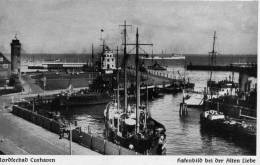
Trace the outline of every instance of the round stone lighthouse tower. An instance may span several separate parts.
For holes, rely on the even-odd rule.
[[[19,40],[18,40],[16,36],[15,37],[10,44],[11,48],[11,70],[12,74],[18,74],[20,73],[21,63],[21,44]]]

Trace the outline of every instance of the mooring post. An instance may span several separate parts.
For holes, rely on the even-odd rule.
[[[183,109],[182,104],[184,103],[180,103],[179,116],[182,116],[182,107]]]
[[[184,103],[185,109],[185,115],[188,115],[188,110],[187,105],[188,104]]]
[[[184,101],[184,98],[182,103],[180,103],[179,115],[182,117],[183,116],[187,116],[188,114],[187,105]]]
[[[88,133],[91,134],[90,125],[88,125]]]

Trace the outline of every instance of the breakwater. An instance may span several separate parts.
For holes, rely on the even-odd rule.
[[[217,71],[229,71],[240,72],[244,72],[251,76],[257,77],[257,64],[252,63],[250,64],[246,64],[246,66],[235,65],[229,64],[231,65],[222,66],[218,66],[202,65],[193,65],[191,64],[187,65],[187,70],[193,70],[210,71],[210,70]]]
[[[86,132],[82,131],[80,127],[76,127],[78,128],[72,129],[72,141],[73,141],[81,145],[89,148],[92,150],[105,155],[138,155],[140,154],[134,151],[130,150],[129,150],[113,143],[108,141],[102,137],[99,137],[94,135],[89,132]],[[56,121],[52,119],[47,118],[34,112],[16,105],[14,105],[12,111],[13,114],[44,128],[54,133],[59,134],[61,128],[60,124]]]

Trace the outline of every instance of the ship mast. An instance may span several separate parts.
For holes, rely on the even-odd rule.
[[[135,67],[136,71],[136,133],[139,133],[140,121],[140,115],[139,111],[140,105],[140,76],[139,72],[140,68],[139,63],[139,46],[142,45],[148,45],[153,46],[153,44],[140,44],[139,41],[139,36],[138,29],[137,27],[136,38],[136,43],[134,44],[126,44],[129,45],[135,45],[136,47],[136,54],[135,58],[136,68]]]
[[[92,51],[92,56],[91,54],[92,61],[93,73],[94,71],[94,51],[93,42],[92,45],[92,49],[91,47]]]
[[[216,56],[215,47],[216,33],[216,31],[214,31],[213,44],[213,49],[211,53],[210,51],[211,57],[211,68],[210,77],[210,81],[212,78],[212,73],[213,67],[216,61],[215,60],[215,54]]]
[[[106,52],[105,51],[105,40],[103,38],[102,50],[103,52],[102,53]]]
[[[101,29],[101,38],[100,39],[102,43],[103,44],[99,46],[102,46],[102,53],[100,55],[100,66],[99,66],[101,70],[102,66],[103,57],[105,50],[105,39],[102,38],[102,34],[104,31],[105,30]]]
[[[123,64],[124,80],[124,110],[126,113],[127,109],[127,96],[128,98],[127,93],[127,74],[126,70],[127,58],[127,42],[126,44],[127,29],[125,28],[130,27],[133,25],[128,25],[127,26],[126,21],[124,21],[124,25],[120,25],[118,26],[123,26],[124,28],[124,44],[123,42],[124,48],[124,57],[123,57],[124,59]]]
[[[117,51],[116,58],[117,73],[117,108],[118,110],[120,106],[119,105],[120,101],[119,96],[119,71],[118,58],[118,45],[116,51]]]
[[[209,53],[210,57],[210,63],[211,67],[210,76],[210,87],[211,99],[212,97],[212,88],[211,90],[212,84],[212,76],[213,68],[216,63],[216,56],[215,47],[216,35],[216,31],[214,31],[213,42],[213,47],[212,52]]]
[[[136,55],[135,59],[136,65],[136,132],[139,133],[139,128],[140,124],[139,121],[140,116],[139,112],[140,102],[140,83],[139,68],[140,70],[139,65],[139,38],[138,29],[137,27],[136,38]]]
[[[139,112],[140,104],[140,78],[139,69],[140,71],[139,62],[139,49],[140,45],[146,45],[153,46],[153,44],[143,44],[139,43],[139,36],[138,29],[137,27],[136,38],[136,43],[133,43],[125,44],[125,46],[130,45],[134,45],[136,48],[135,64],[136,66],[135,65],[136,73],[136,133],[139,133],[140,121],[140,116]]]

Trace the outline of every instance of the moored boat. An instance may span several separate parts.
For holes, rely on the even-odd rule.
[[[236,119],[232,119],[226,116],[221,112],[214,110],[209,110],[201,113],[200,117],[200,121],[201,125],[204,130],[213,131],[224,133],[235,138],[244,139],[248,139],[252,140],[252,143],[254,143],[256,139],[256,125],[247,121],[240,120]]]
[[[125,104],[123,109],[120,104],[119,93],[119,74],[117,74],[117,98],[115,101],[108,104],[104,111],[105,123],[105,130],[107,139],[113,142],[122,146],[130,149],[142,154],[162,155],[166,153],[166,133],[165,135],[166,130],[164,126],[160,123],[152,118],[148,110],[148,88],[146,88],[147,94],[146,105],[141,105],[140,103],[141,93],[139,69],[139,63],[138,50],[139,46],[138,39],[139,34],[137,28],[136,41],[136,69],[136,104]],[[124,95],[127,102],[127,88],[128,87],[124,86],[125,91]],[[125,79],[126,82],[126,76]]]
[[[215,126],[219,125],[223,123],[225,118],[224,114],[218,111],[214,110],[207,110],[209,111],[205,111],[201,113],[200,118],[200,122],[202,126],[209,127]]]
[[[85,91],[79,91],[79,92],[71,94],[65,93],[58,95],[55,98],[55,100],[59,106],[83,106],[90,105],[105,104],[111,101],[112,99],[113,98],[106,93],[102,93]]]
[[[122,108],[118,108],[117,102],[110,102],[107,106],[104,112],[105,118],[106,133],[106,137],[111,141],[122,146],[143,154],[160,155],[166,154],[166,150],[165,146],[166,140],[165,128],[162,124],[158,122],[148,115],[147,111],[145,106],[140,107],[139,117],[140,119],[138,124],[137,122],[135,105],[129,106],[126,113]]]

